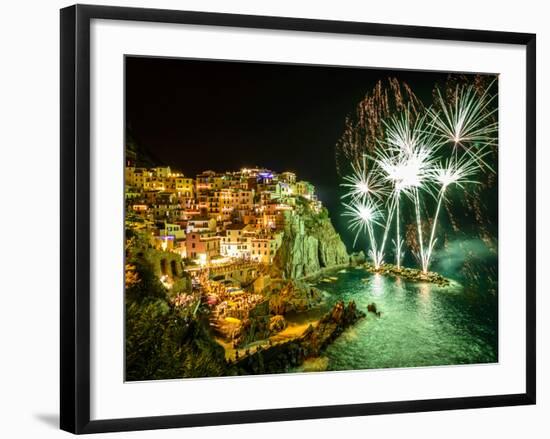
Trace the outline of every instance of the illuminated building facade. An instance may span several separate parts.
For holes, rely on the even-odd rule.
[[[250,260],[267,264],[271,264],[280,245],[285,219],[285,212],[292,211],[297,207],[297,197],[307,201],[313,210],[321,210],[321,204],[316,198],[314,185],[304,180],[297,181],[297,175],[290,171],[279,173],[263,168],[246,168],[232,172],[203,171],[193,178],[167,167],[139,168],[128,166],[125,170],[125,198],[128,211],[140,218],[167,251],[177,251],[182,255],[203,264],[220,257]]]

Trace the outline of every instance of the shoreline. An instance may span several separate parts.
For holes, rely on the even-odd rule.
[[[366,317],[367,313],[357,309],[355,302],[351,299],[346,306],[344,301],[339,301],[326,313],[320,319],[288,328],[292,336],[287,336],[274,343],[270,340],[276,339],[282,335],[286,330],[269,337],[267,344],[259,342],[254,344],[255,349],[247,348],[244,356],[226,358],[227,366],[239,375],[274,373],[284,373],[303,365],[307,360],[314,361],[320,357],[327,347],[347,329]]]
[[[355,266],[350,262],[349,262],[345,264],[340,264],[329,267],[323,267],[319,270],[314,273],[308,275],[297,279],[290,279],[292,280],[301,281],[305,281],[307,282],[315,279],[322,276],[323,275],[334,270],[339,270],[347,268]],[[356,266],[360,266],[357,264]]]
[[[318,355],[302,354],[302,348],[310,342],[308,334],[319,329],[327,315],[326,311],[320,315],[307,315],[311,308],[306,311],[295,311],[295,316],[304,315],[305,318],[297,321],[288,320],[288,325],[284,329],[265,338],[252,341],[240,347],[235,347],[229,342],[219,337],[214,337],[215,342],[224,349],[224,357],[230,369],[234,367],[248,369],[257,367],[258,358],[273,355],[280,357],[292,352],[292,360],[289,360],[288,366],[299,367],[307,361],[313,361]],[[349,262],[328,267],[324,267],[312,274],[296,279],[288,279],[295,284],[307,283],[308,287],[312,287],[311,283],[320,283],[324,277],[343,270],[357,269],[392,277],[399,277],[411,282],[425,282],[441,286],[449,286],[452,281],[434,272],[423,273],[418,269],[403,267],[398,269],[394,264],[384,264],[377,270],[370,262],[356,263]],[[351,327],[368,313],[369,309],[362,311],[358,310],[354,311],[357,315],[364,314],[364,316],[356,318],[344,325],[338,324],[337,330],[333,328],[335,335],[327,338],[323,344],[323,349],[315,349],[319,355],[329,345],[345,330]],[[322,310],[324,301],[315,307]],[[329,307],[328,314],[332,313],[334,309]],[[283,367],[280,363],[278,367]],[[238,374],[242,374],[241,370]]]

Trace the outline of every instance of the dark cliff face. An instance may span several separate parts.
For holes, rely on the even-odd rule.
[[[274,261],[275,270],[281,277],[289,279],[297,279],[317,274],[321,269],[335,267],[350,262],[346,247],[331,222],[326,209],[316,212],[312,211],[305,203],[295,211],[286,213],[283,239]]]

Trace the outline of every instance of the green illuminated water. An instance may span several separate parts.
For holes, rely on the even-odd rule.
[[[343,333],[324,353],[329,358],[327,370],[341,370],[463,364],[488,363],[498,361],[497,351],[498,341],[498,303],[496,293],[479,283],[477,287],[467,287],[454,282],[448,287],[441,287],[431,284],[406,282],[400,279],[370,274],[363,270],[350,269],[345,273],[337,273],[338,280],[332,283],[320,283],[316,285],[328,293],[327,307],[338,300],[354,300],[360,309],[366,312],[368,304],[375,302],[383,316],[377,317],[370,312],[365,319]]]

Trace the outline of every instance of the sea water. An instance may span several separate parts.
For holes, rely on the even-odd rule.
[[[339,278],[335,282],[315,284],[327,294],[327,308],[339,300],[347,301],[354,300],[360,310],[367,312],[367,305],[374,302],[381,313],[380,317],[368,312],[367,317],[348,329],[327,348],[323,355],[328,358],[326,370],[347,370],[489,363],[498,362],[498,300],[496,291],[482,284],[465,286],[453,280],[447,288],[427,283],[408,282],[402,279],[373,274],[361,269],[351,269],[343,273],[334,274]]]

